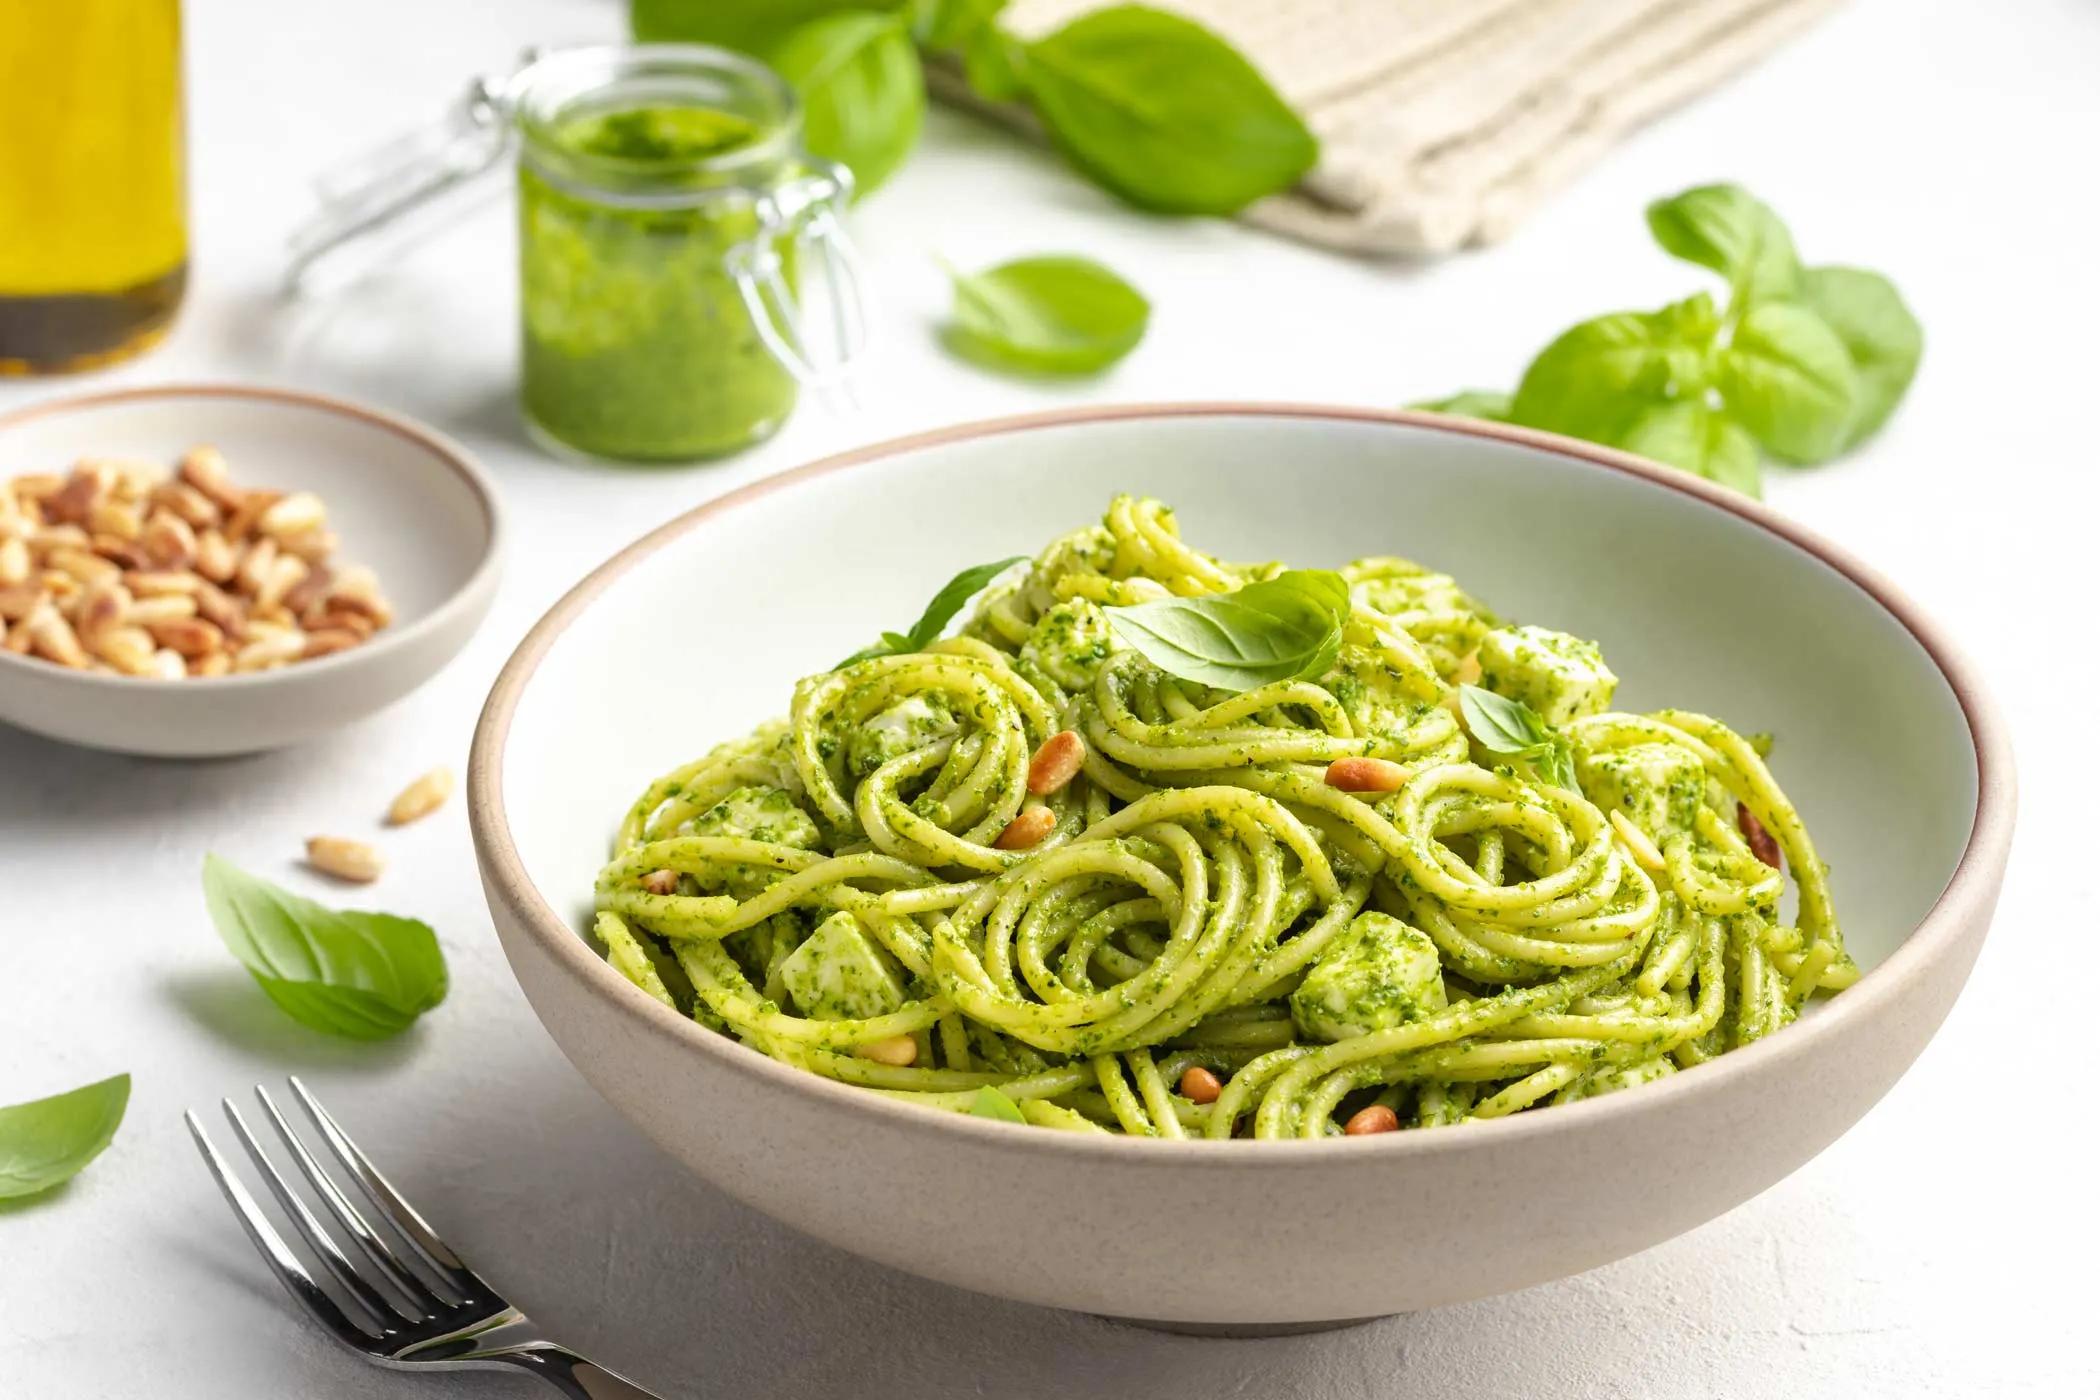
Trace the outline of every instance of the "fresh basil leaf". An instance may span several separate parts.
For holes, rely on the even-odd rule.
[[[1467,390],[1439,399],[1418,401],[1407,405],[1411,409],[1498,422],[1511,421],[1513,401],[1511,394],[1481,390]]]
[[[1551,728],[1531,706],[1469,683],[1460,687],[1460,711],[1467,728],[1483,749],[1497,756],[1528,761],[1540,778],[1552,785],[1578,792],[1570,740]]]
[[[1793,294],[1799,275],[1798,257],[1789,230],[1770,208],[1737,185],[1721,184],[1693,188],[1671,198],[1654,201],[1647,209],[1647,222],[1659,245],[1675,256],[1714,270],[1754,298],[1784,297]]]
[[[130,1075],[121,1074],[70,1091],[0,1109],[0,1199],[24,1197],[44,1192],[76,1175],[109,1145],[126,1112],[131,1086]]]
[[[762,56],[792,30],[811,20],[848,11],[883,11],[899,9],[903,0],[630,0],[630,21],[634,39],[645,42],[682,42],[708,44]]]
[[[1604,444],[1620,444],[1644,415],[1673,398],[1696,396],[1706,388],[1713,342],[1722,322],[1711,298],[1703,294],[1655,312],[1622,312],[1579,323],[1552,341],[1528,366],[1511,406],[1511,421]]]
[[[1553,736],[1541,717],[1528,705],[1477,685],[1465,684],[1460,687],[1460,713],[1474,739],[1488,752],[1504,756],[1522,756],[1547,742]]]
[[[1294,184],[1314,166],[1320,149],[1313,135],[1258,71],[1230,45],[1200,24],[1144,5],[1119,5],[1088,13],[1022,48],[1020,82],[1051,140],[1088,175],[1130,203],[1161,212],[1224,215]]]
[[[1736,326],[1732,342],[1722,357],[1720,388],[1730,416],[1745,427],[1773,456],[1799,464],[1816,464],[1841,452],[1860,396],[1859,379],[1845,346],[1835,331],[1813,312],[1783,301],[1754,304]]]
[[[975,1116],[1025,1125],[1028,1121],[1012,1099],[994,1086],[980,1086],[973,1098],[969,1111]]]
[[[1849,449],[1877,432],[1908,390],[1923,354],[1923,329],[1890,280],[1872,271],[1840,266],[1806,268],[1802,275],[1797,298],[1834,331],[1848,352],[1859,381],[1859,395],[1842,445]]]
[[[853,173],[856,198],[879,188],[903,163],[920,137],[927,102],[919,58],[903,15],[865,11],[850,11],[813,20],[792,30],[767,55],[770,65],[798,91],[804,104],[804,142],[814,155],[845,164]]]
[[[1292,570],[1230,592],[1190,598],[1173,598],[1105,610],[1115,634],[1159,669],[1177,677],[1222,690],[1241,692],[1270,683],[1317,677],[1334,666],[1350,605],[1347,583],[1337,573],[1321,570]]]
[[[1686,470],[1756,498],[1762,495],[1757,444],[1748,432],[1705,401],[1686,399],[1655,405],[1634,422],[1616,445],[1623,449]]]
[[[1576,773],[1571,742],[1563,736],[1555,735],[1544,751],[1529,756],[1535,771],[1541,779],[1550,785],[1572,792],[1580,793],[1580,789]]]
[[[1000,371],[1064,375],[1099,373],[1126,356],[1144,337],[1151,309],[1146,299],[1105,265],[1079,256],[1053,255],[1018,259],[972,275],[952,274],[954,297],[952,316],[942,332],[944,343],[961,357]]]
[[[949,623],[964,606],[1002,573],[1027,559],[1025,555],[1012,557],[967,568],[953,577],[937,592],[908,634],[887,631],[882,633],[877,644],[855,653],[839,663],[834,670],[879,657],[920,651],[939,639]]]
[[[910,19],[913,37],[921,45],[932,50],[950,52],[962,50],[984,30],[992,26],[997,17],[1006,7],[1008,0],[911,0]]]
[[[387,914],[332,910],[247,874],[216,855],[206,855],[203,879],[207,906],[221,939],[281,1010],[312,1029],[349,1038],[375,1040],[397,1035],[424,1012],[442,1002],[447,990],[447,967],[433,931],[424,923]]]
[[[1021,67],[1025,60],[1024,46],[995,25],[987,25],[974,33],[961,49],[966,82],[973,92],[988,102],[1006,103],[1022,101],[1027,94],[1021,76]]]

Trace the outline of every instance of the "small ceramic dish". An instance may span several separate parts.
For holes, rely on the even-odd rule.
[[[173,464],[193,445],[218,446],[242,486],[313,491],[325,500],[343,561],[371,566],[394,608],[395,620],[359,647],[276,669],[214,678],[159,680],[100,675],[0,652],[0,721],[79,745],[143,755],[205,757],[267,750],[305,740],[381,709],[420,685],[455,655],[483,619],[494,595],[500,567],[501,516],[492,484],[463,448],[433,431],[395,415],[319,395],[269,388],[179,385],[113,391],[42,401],[0,415],[0,481],[28,472],[64,471],[84,457],[131,458]]]
[[[591,574],[529,634],[494,686],[473,747],[468,800],[485,887],[504,949],[537,1014],[586,1079],[655,1141],[719,1187],[823,1240],[927,1277],[1016,1299],[1191,1328],[1283,1330],[1457,1302],[1566,1276],[1653,1245],[1741,1204],[1808,1160],[1857,1120],[1917,1057],[1964,983],[1994,907],[2014,820],[2007,733],[1968,662],[1900,592],[1854,559],[1763,506],[1682,473],[1591,446],[1480,422],[1336,408],[1218,406],[1095,409],[953,429],[840,456],[728,495],[660,528]],[[1599,639],[1632,710],[1681,705],[1779,736],[1772,764],[1816,836],[1862,980],[1779,1033],[1663,1081],[1579,1102],[1445,1128],[1306,1142],[1152,1140],[1035,1130],[913,1106],[782,1065],[661,1006],[607,966],[584,935],[595,873],[625,807],[653,776],[786,709],[793,680],[915,616],[937,584],[970,562],[1026,553],[1094,518],[1117,490],[1155,495],[1174,505],[1187,539],[1224,557],[1332,567],[1356,556],[1395,552],[1452,572],[1499,611]]]

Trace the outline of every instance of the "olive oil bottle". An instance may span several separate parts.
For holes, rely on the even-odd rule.
[[[163,336],[182,298],[187,269],[179,0],[0,0],[0,285],[0,375],[60,373],[110,363],[141,352]]]

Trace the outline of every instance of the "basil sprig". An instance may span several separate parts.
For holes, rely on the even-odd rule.
[[[77,1174],[109,1145],[126,1112],[131,1086],[129,1074],[121,1074],[64,1093],[0,1108],[0,1199],[26,1197],[49,1190]]]
[[[910,151],[918,132],[924,85],[918,57],[902,43],[907,33],[922,49],[957,59],[972,91],[989,102],[1021,102],[1075,167],[1111,193],[1141,208],[1180,214],[1228,214],[1300,180],[1318,159],[1318,141],[1256,68],[1230,44],[1199,23],[1149,6],[1129,3],[1088,13],[1037,39],[1017,38],[999,24],[1003,0],[633,0],[635,37],[726,45],[767,57],[795,82],[810,111],[806,140],[814,153],[851,165],[863,190],[881,182]]]
[[[1052,255],[1018,259],[975,274],[951,273],[955,291],[952,317],[942,331],[944,343],[957,355],[999,371],[1080,376],[1100,372],[1127,355],[1145,335],[1151,307],[1144,297],[1106,266],[1085,257]]]
[[[1241,693],[1271,683],[1318,677],[1334,666],[1350,609],[1348,585],[1337,573],[1324,570],[1291,570],[1230,592],[1187,598],[1174,598],[1105,609],[1115,635],[1169,675],[1218,689]]]
[[[1823,463],[1857,446],[1880,428],[1907,391],[1923,352],[1922,329],[1889,279],[1847,266],[1802,267],[1790,232],[1770,208],[1736,185],[1710,185],[1650,205],[1649,228],[1666,252],[1724,275],[1730,286],[1725,305],[1704,292],[1653,312],[1620,312],[1579,323],[1554,340],[1534,359],[1511,397],[1473,391],[1415,406],[1544,429],[1632,451],[1686,469],[1754,496],[1759,494],[1762,457],[1798,465]]]
[[[879,657],[912,653],[923,650],[937,640],[955,615],[976,595],[1007,569],[1025,561],[1026,556],[1014,556],[1005,559],[970,567],[957,574],[937,592],[908,633],[883,632],[877,643],[855,653],[836,664],[834,670]]]
[[[447,967],[433,931],[424,923],[387,914],[331,910],[246,873],[216,855],[206,855],[203,879],[207,907],[221,939],[279,1009],[309,1028],[352,1039],[375,1040],[395,1036],[444,999],[447,989]]]
[[[1460,709],[1467,728],[1481,748],[1496,756],[1529,762],[1539,777],[1551,785],[1579,792],[1570,740],[1550,727],[1531,706],[1469,683],[1460,687]]]

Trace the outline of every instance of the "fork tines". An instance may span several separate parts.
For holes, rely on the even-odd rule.
[[[458,1331],[507,1311],[507,1304],[470,1270],[393,1187],[296,1077],[288,1081],[308,1119],[386,1228],[384,1233],[348,1198],[287,1121],[264,1088],[256,1086],[256,1098],[284,1148],[341,1233],[356,1245],[364,1267],[346,1253],[269,1157],[230,1098],[220,1101],[229,1123],[296,1232],[338,1286],[349,1309],[317,1281],[215,1147],[193,1111],[184,1116],[204,1160],[253,1244],[286,1289],[343,1343],[367,1355],[394,1355],[431,1337]],[[388,1236],[406,1245],[406,1258]]]

